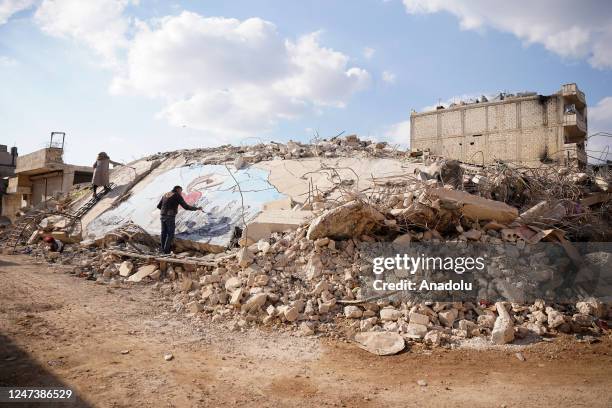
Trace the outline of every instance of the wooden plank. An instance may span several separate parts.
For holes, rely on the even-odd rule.
[[[220,261],[236,256],[232,254],[222,257],[214,261],[206,261],[200,260],[196,258],[178,258],[163,256],[158,256],[145,254],[141,254],[130,252],[118,250],[109,250],[109,252],[114,255],[146,260],[147,261],[151,262],[151,261],[168,263],[173,264],[189,265],[198,266],[205,266],[216,267]]]

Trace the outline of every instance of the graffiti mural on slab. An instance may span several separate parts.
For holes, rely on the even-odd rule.
[[[101,236],[115,228],[130,221],[142,227],[151,234],[160,235],[159,211],[157,205],[162,195],[169,191],[176,185],[183,186],[183,197],[188,204],[203,207],[204,211],[187,211],[179,207],[179,212],[176,218],[176,234],[178,238],[224,246],[231,240],[235,226],[243,227],[241,197],[235,182],[224,165],[194,165],[169,170],[156,177],[143,188],[117,207],[106,212],[91,222],[87,229],[96,236]],[[284,197],[268,181],[268,172],[257,168],[231,169],[243,192],[245,218],[248,223],[260,212],[263,204]]]

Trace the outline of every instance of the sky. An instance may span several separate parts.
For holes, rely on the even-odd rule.
[[[589,133],[612,130],[612,2],[591,0],[428,0],[234,0],[178,1],[143,0],[0,0],[0,144],[17,145],[21,155],[46,146],[51,131],[66,131],[65,162],[90,166],[99,151],[107,151],[113,160],[127,162],[155,152],[187,148],[291,140],[308,141],[316,137],[332,137],[342,132],[394,143],[408,144],[410,111],[486,94],[527,91],[549,94],[557,92],[562,84],[574,82],[587,94]],[[610,137],[592,137],[587,147],[595,157],[610,147]]]

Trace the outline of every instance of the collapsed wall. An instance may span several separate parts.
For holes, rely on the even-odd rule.
[[[327,142],[312,146],[290,142],[287,146],[278,144],[251,146],[236,152],[233,147],[183,151],[141,159],[112,173],[111,180],[116,186],[112,193],[104,197],[83,219],[84,238],[99,239],[118,227],[133,222],[155,237],[160,234],[159,212],[156,207],[162,195],[176,185],[183,186],[183,195],[187,204],[203,207],[203,212],[178,211],[176,229],[176,238],[181,247],[220,253],[247,229],[247,240],[253,242],[271,233],[295,228],[312,217],[312,204],[324,198],[330,200],[339,198],[338,181],[350,186],[356,191],[372,188],[374,179],[399,177],[413,170],[416,166],[391,157],[396,152],[384,144],[356,141],[349,147],[350,139],[343,139],[337,144]],[[357,157],[337,157],[339,148],[357,153]],[[369,145],[378,146],[370,151],[365,150]],[[250,235],[247,226],[253,222]],[[77,207],[82,204],[78,202],[73,205]]]

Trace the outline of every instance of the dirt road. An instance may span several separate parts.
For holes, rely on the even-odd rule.
[[[4,256],[0,258],[0,386],[51,385],[70,387],[79,394],[78,406],[113,407],[322,406],[344,407],[477,406],[487,407],[568,406],[612,407],[612,342],[609,337],[596,344],[578,344],[566,338],[530,346],[522,351],[527,361],[516,359],[515,350],[455,350],[435,349],[429,355],[415,350],[384,358],[371,355],[350,344],[255,330],[235,332],[218,323],[199,322],[171,311],[170,305],[147,285],[115,290],[72,276],[57,268],[33,264],[29,257]],[[169,362],[163,358],[170,352],[175,357]],[[427,386],[419,386],[416,380],[426,380]]]

